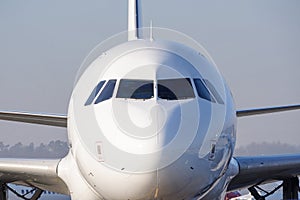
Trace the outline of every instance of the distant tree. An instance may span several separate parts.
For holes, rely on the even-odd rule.
[[[7,145],[2,142],[0,142],[0,157],[7,157],[28,158],[59,158],[63,157],[67,154],[69,149],[67,144],[69,143],[58,140],[54,141],[50,141],[46,146],[43,142],[39,146],[35,147],[34,143],[30,143],[29,145],[24,145],[20,142],[12,146]]]
[[[24,155],[23,146],[24,145],[20,142],[18,142],[18,143],[10,147],[9,152],[10,155],[15,155],[19,157]]]
[[[2,142],[0,142],[0,152],[7,151],[9,150],[9,145],[6,145]]]
[[[9,151],[9,145],[6,145],[2,142],[0,142],[0,156],[3,157],[5,156],[3,155],[7,155]]]
[[[274,143],[269,143],[265,142],[261,143],[255,143],[255,142],[248,145],[239,147],[240,148],[236,148],[234,154],[237,156],[244,156],[263,155],[289,154],[300,153],[300,146],[296,146],[278,142]]]
[[[23,150],[26,155],[34,155],[35,152],[34,143],[31,143],[27,146],[23,146]]]

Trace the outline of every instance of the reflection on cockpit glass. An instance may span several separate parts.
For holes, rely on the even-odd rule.
[[[114,80],[109,80],[105,86],[95,102],[95,104],[97,104],[103,101],[110,99],[112,97],[114,89],[116,82],[115,78]]]
[[[120,81],[118,90],[116,98],[135,99],[150,99],[154,97],[154,95],[153,80],[141,80],[125,79],[121,79]]]
[[[210,91],[213,95],[218,103],[220,104],[224,104],[224,102],[222,98],[214,86],[209,80],[205,79],[204,80],[205,84],[206,84]]]
[[[96,97],[103,86],[105,82],[104,79],[102,82],[101,80],[98,84],[93,90],[86,102],[85,105],[89,105],[92,104],[93,101]]]
[[[190,79],[186,78],[181,78],[179,79],[169,79],[159,80],[157,81],[158,87],[158,98],[162,99],[171,100],[180,100],[184,99],[193,98],[195,97],[191,83]]]
[[[205,85],[200,78],[196,78],[195,80],[194,78],[194,81],[198,95],[200,98],[205,99],[207,100],[215,103],[215,101],[213,97],[211,95],[209,91]]]

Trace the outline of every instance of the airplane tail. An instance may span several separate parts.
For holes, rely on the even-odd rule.
[[[128,0],[128,41],[133,40],[135,40],[141,38],[141,32],[140,28],[142,27],[142,23],[141,8],[140,1],[138,0]]]

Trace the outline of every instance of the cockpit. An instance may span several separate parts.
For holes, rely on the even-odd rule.
[[[85,106],[94,104],[98,104],[112,98],[122,99],[131,100],[129,99],[138,100],[147,100],[155,98],[158,100],[169,100],[169,101],[193,99],[197,97],[207,101],[220,104],[224,104],[223,99],[214,86],[209,80],[200,78],[176,78],[174,79],[146,80],[140,79],[124,79],[116,80],[118,79],[103,80],[98,83],[93,90],[90,95],[87,99]]]

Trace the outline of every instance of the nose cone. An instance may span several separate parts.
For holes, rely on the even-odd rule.
[[[154,137],[159,137],[159,133],[164,127],[168,118],[168,110],[160,104],[155,101],[150,100],[144,101],[129,100],[125,100],[119,99],[121,100],[115,100],[113,110],[118,113],[114,113],[115,120],[114,122],[118,129],[123,133],[133,138],[143,140],[150,139]],[[173,117],[178,119],[178,115]]]
[[[196,100],[173,101],[161,100],[139,100],[113,99],[110,109],[105,106],[100,105],[95,107],[95,114],[101,131],[105,138],[108,142],[103,150],[105,159],[105,163],[111,165],[115,168],[134,173],[153,171],[168,166],[179,158],[189,147],[197,133],[198,125],[198,120],[194,119],[199,119]],[[132,163],[133,159],[136,162]]]

